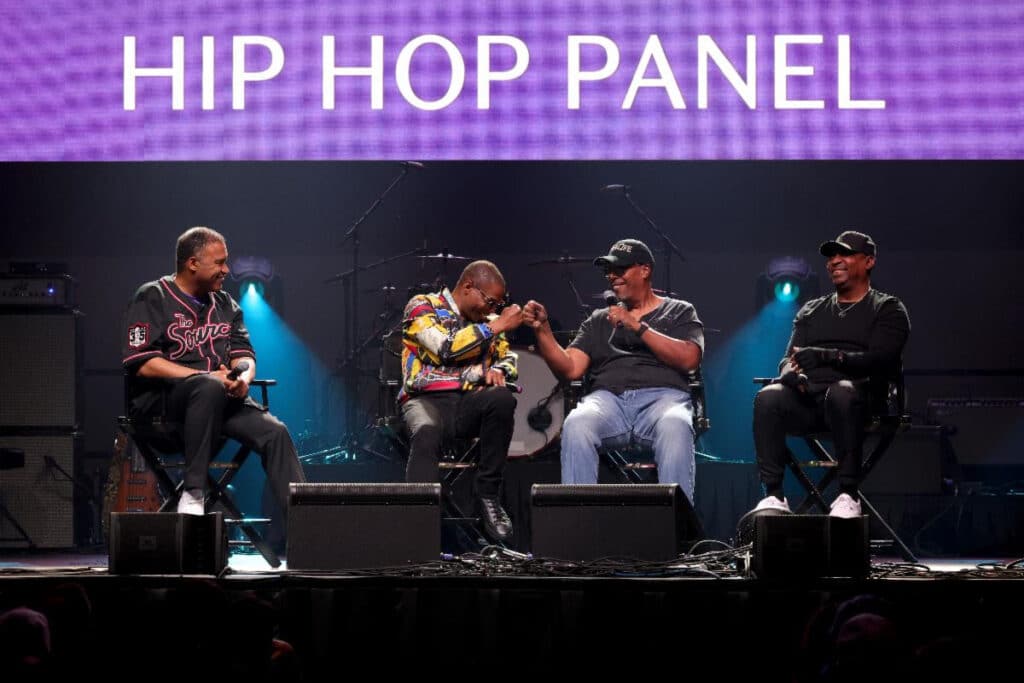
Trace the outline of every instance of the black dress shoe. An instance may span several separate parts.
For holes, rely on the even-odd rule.
[[[513,527],[510,519],[497,498],[481,497],[476,502],[485,533],[492,541],[503,542],[509,539],[513,533]]]

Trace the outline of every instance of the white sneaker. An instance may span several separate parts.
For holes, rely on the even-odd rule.
[[[781,501],[773,495],[768,495],[760,501],[753,510],[753,512],[764,510],[773,510],[781,512],[790,513],[791,511],[787,499],[783,498]]]
[[[201,491],[192,492],[187,490],[182,493],[177,506],[177,512],[182,514],[197,515],[205,515],[204,493]]]
[[[842,492],[833,502],[830,507],[830,516],[840,518],[854,518],[862,515],[862,510],[860,501],[856,501],[848,494]]]

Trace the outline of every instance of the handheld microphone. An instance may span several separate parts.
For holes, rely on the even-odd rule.
[[[609,289],[603,292],[603,298],[605,302],[609,307],[621,305],[620,301],[613,291]],[[615,325],[615,328],[621,328],[624,324],[620,322]]]
[[[238,379],[241,374],[249,370],[250,366],[249,361],[242,360],[230,370],[226,377],[229,380],[233,381]]]
[[[413,161],[401,161],[401,165],[406,167],[420,169],[425,169],[425,164],[421,162]]]
[[[631,190],[631,186],[622,184],[610,184],[602,187],[600,189],[601,192],[612,193],[616,193],[620,192],[625,193],[629,192]]]

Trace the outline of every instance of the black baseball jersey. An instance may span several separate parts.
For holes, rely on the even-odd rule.
[[[241,357],[255,358],[240,306],[226,291],[211,292],[202,300],[198,300],[183,292],[174,282],[173,276],[166,276],[158,280],[144,284],[136,292],[125,315],[122,334],[122,364],[132,375],[148,359],[159,356],[176,363],[202,371],[214,371],[221,365],[230,366],[230,360]]]

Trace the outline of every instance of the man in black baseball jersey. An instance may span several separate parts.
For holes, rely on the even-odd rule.
[[[272,490],[283,514],[287,512],[288,483],[305,481],[295,448],[286,426],[248,396],[249,384],[255,376],[255,356],[239,305],[221,288],[229,271],[226,241],[220,233],[205,227],[193,227],[176,240],[176,273],[142,285],[136,292],[126,312],[122,334],[122,359],[128,374],[129,414],[135,417],[165,414],[168,420],[182,424],[185,460],[184,491],[178,505],[178,513],[203,514],[208,465],[222,434],[247,445],[260,454]],[[242,362],[249,366],[234,378],[228,373]]]
[[[861,505],[858,494],[865,423],[876,391],[884,392],[888,381],[899,372],[902,351],[911,330],[907,310],[898,298],[871,288],[871,274],[876,262],[876,244],[869,235],[847,230],[834,239],[821,244],[820,250],[836,293],[805,303],[794,319],[792,334],[776,380],[758,392],[754,404],[753,432],[760,477],[767,494],[753,510],[790,511],[783,493],[783,477],[787,455],[785,439],[787,434],[801,434],[826,428],[832,431],[838,463],[839,494],[831,506],[830,515],[845,518],[861,516]]]

